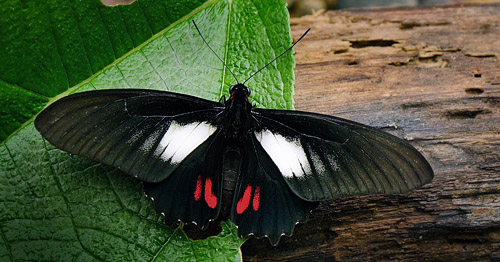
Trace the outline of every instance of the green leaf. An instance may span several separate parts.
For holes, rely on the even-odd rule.
[[[177,21],[201,4],[203,0],[172,1],[142,0],[134,4],[112,8],[102,5],[99,0],[69,1],[52,0],[48,1],[32,0],[28,1],[14,0],[5,0],[0,3],[0,72],[0,82],[12,88],[0,88],[0,101],[9,101],[13,97],[11,89],[24,89],[22,93],[17,91],[22,98],[14,101],[27,101],[18,105],[22,112],[31,112],[31,117],[28,113],[17,114],[4,107],[0,108],[0,142],[32,117],[34,112],[39,111],[40,104],[47,103],[47,97],[56,96],[91,76],[142,43],[148,40],[155,34]]]
[[[233,71],[241,82],[289,46],[291,41],[286,3],[280,0],[233,0],[210,1],[202,4],[197,1],[175,1],[141,0],[128,6],[104,7],[97,0],[77,1],[18,1],[8,0],[0,3],[0,9],[4,15],[0,16],[0,99],[1,103],[0,133],[5,139],[0,145],[0,261],[36,260],[65,261],[109,260],[113,261],[240,260],[239,249],[244,240],[237,238],[236,229],[231,222],[222,222],[223,232],[218,236],[199,241],[189,240],[179,228],[166,227],[143,194],[140,182],[112,168],[57,150],[44,140],[33,126],[33,118],[47,102],[74,92],[85,90],[112,88],[147,88],[186,93],[217,101],[235,81],[231,75],[205,45],[191,23],[193,18],[209,43]],[[246,83],[252,90],[252,99],[259,107],[292,109],[293,59],[291,51]]]

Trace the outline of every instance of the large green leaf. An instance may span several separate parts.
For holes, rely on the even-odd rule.
[[[47,1],[35,0],[5,0],[0,3],[0,92],[0,101],[6,101],[9,107],[5,107],[3,102],[0,111],[0,142],[32,117],[46,103],[48,98],[57,95],[78,84],[150,38],[199,6],[204,0],[165,1],[151,0],[142,0],[135,4],[112,8],[102,5],[99,0],[69,1],[51,0]]]
[[[219,236],[200,241],[192,241],[179,229],[164,226],[159,216],[154,212],[151,202],[143,196],[140,182],[112,168],[59,151],[43,140],[32,124],[34,116],[48,102],[67,94],[84,90],[110,88],[149,88],[187,93],[217,101],[235,81],[229,73],[204,44],[191,23],[193,18],[209,43],[235,73],[240,82],[291,44],[287,11],[283,0],[232,0],[210,1],[200,5],[199,1],[174,1],[142,0],[130,5],[111,8],[103,6],[96,0],[76,1],[7,1],[0,4],[0,85],[1,116],[0,136],[7,137],[0,145],[0,260],[64,260],[158,261],[167,260],[233,260],[239,258],[239,247],[243,242],[236,237],[235,227],[229,222],[223,223],[223,231]],[[289,53],[247,82],[252,91],[252,99],[259,107],[292,109],[293,55]]]

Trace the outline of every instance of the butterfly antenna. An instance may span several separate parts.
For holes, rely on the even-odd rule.
[[[298,40],[294,43],[286,50],[272,60],[264,66],[258,70],[254,73],[248,78],[243,82],[243,85],[249,80],[262,70],[279,58],[286,53],[292,49],[298,42],[302,40],[311,29],[312,28],[310,28],[306,30]]]
[[[231,70],[226,64],[217,54],[211,47],[205,39],[201,33],[194,20],[192,20],[193,23],[196,29],[203,40],[204,42],[214,54],[223,64],[228,70],[234,78],[239,85],[239,82],[235,75]]]

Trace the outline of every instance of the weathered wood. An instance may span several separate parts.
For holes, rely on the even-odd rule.
[[[251,240],[242,247],[245,261],[270,260],[354,260],[358,261],[399,260],[465,261],[500,260],[500,62],[500,5],[479,6],[480,5],[427,8],[337,11],[291,20],[295,40],[309,26],[313,30],[296,48],[296,109],[330,114],[378,127],[408,140],[424,154],[434,168],[435,176],[433,182],[416,191],[398,195],[378,195],[343,197],[320,205],[312,214],[310,221],[297,227],[293,238],[284,237],[277,248],[270,247],[267,241]]]

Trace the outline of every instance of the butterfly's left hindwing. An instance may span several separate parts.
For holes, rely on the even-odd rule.
[[[252,234],[259,238],[267,235],[272,245],[277,245],[281,235],[291,235],[296,224],[306,220],[311,210],[318,205],[317,203],[305,201],[294,194],[290,189],[281,175],[276,165],[262,147],[254,135],[250,135],[243,148],[243,161],[241,165],[241,172],[236,186],[231,213],[231,219],[238,227],[238,233],[242,237]]]
[[[208,226],[208,222],[217,218],[221,207],[222,191],[222,165],[224,149],[224,140],[221,132],[217,132],[208,139],[184,159],[168,178],[158,183],[153,183],[143,182],[146,195],[153,199],[155,210],[164,215],[167,224],[171,224],[179,220],[186,222],[193,222],[203,229]]]

